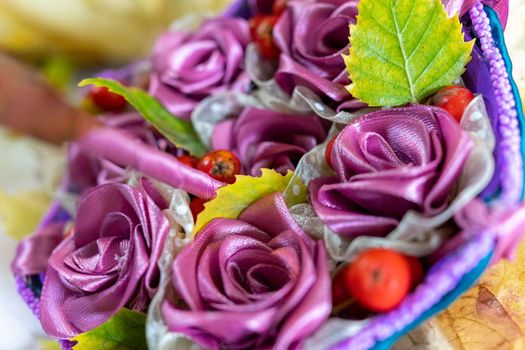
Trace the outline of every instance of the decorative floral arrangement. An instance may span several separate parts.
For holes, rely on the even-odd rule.
[[[97,111],[98,126],[70,145],[68,174],[62,189],[62,200],[54,204],[36,232],[20,244],[13,266],[19,289],[49,335],[59,339],[64,349],[384,349],[419,323],[444,308],[473,283],[490,263],[511,256],[525,229],[522,142],[523,117],[502,35],[509,4],[501,1],[378,0],[237,1],[219,18],[207,19],[193,31],[174,29],[159,38],[150,58],[81,82],[87,99]]]

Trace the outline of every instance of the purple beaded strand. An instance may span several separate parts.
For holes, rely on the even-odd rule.
[[[29,307],[33,313],[38,319],[40,318],[39,309],[39,299],[34,295],[32,290],[28,287],[23,277],[17,275],[15,278],[16,287],[18,292],[24,301]]]
[[[35,316],[40,320],[40,315],[39,308],[40,300],[34,295],[32,290],[28,287],[23,277],[17,275],[15,277],[15,281],[18,293],[29,307]],[[62,350],[72,350],[76,342],[72,342],[66,339],[57,339],[57,341],[61,346]]]
[[[501,180],[502,190],[501,199],[505,204],[512,205],[520,202],[523,183],[523,161],[521,151],[521,139],[518,118],[515,101],[504,60],[499,50],[495,45],[490,24],[490,20],[484,10],[483,4],[478,3],[469,12],[473,25],[474,32],[479,39],[483,56],[489,65],[492,85],[494,89],[496,102],[498,108],[497,112],[498,130],[501,136],[501,140],[498,146],[500,148],[502,160],[501,175]]]

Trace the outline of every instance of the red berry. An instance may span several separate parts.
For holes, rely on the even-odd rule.
[[[411,288],[415,287],[423,280],[425,272],[423,266],[421,262],[418,258],[409,256],[405,256],[408,262],[410,267],[411,283]]]
[[[460,122],[465,110],[469,104],[475,97],[473,93],[465,87],[452,85],[454,86],[448,86],[439,90],[437,94],[433,97],[433,104],[436,106],[444,109],[459,122]]]
[[[337,274],[334,278],[332,282],[332,304],[335,306],[339,305],[347,301],[350,297],[346,288],[345,283],[345,274],[343,270]]]
[[[93,87],[90,92],[90,96],[92,100],[96,106],[104,111],[113,112],[121,112],[126,108],[127,104],[126,100],[121,96],[110,91],[105,87]]]
[[[354,261],[345,269],[345,279],[346,287],[350,294],[355,298],[357,302],[371,311],[380,312],[385,312],[391,310],[400,304],[410,290],[411,285],[411,272],[410,265],[405,256],[395,251],[381,248],[375,248],[365,251],[358,255]]]
[[[325,158],[328,165],[332,168],[333,168],[332,161],[331,156],[332,158],[332,150],[337,137],[338,136],[335,136],[329,141],[325,149]]]
[[[198,220],[197,219],[198,214],[202,212],[204,209],[204,205],[206,202],[207,201],[203,199],[198,197],[194,197],[190,202],[190,208],[194,221]]]
[[[241,170],[241,165],[239,160],[232,152],[225,150],[217,150],[209,153],[200,160],[197,166],[197,168],[217,180],[231,184],[235,182],[235,175],[240,174]]]
[[[275,0],[275,1],[272,8],[272,13],[276,15],[281,15],[286,9],[288,0]]]
[[[279,57],[280,51],[273,41],[273,29],[275,25],[279,18],[279,16],[275,15],[270,15],[268,16],[256,16],[250,20],[250,32],[254,41],[260,52],[263,58],[270,60],[275,60]]]
[[[183,155],[176,158],[183,163],[193,168],[197,168],[198,162],[199,164],[199,159],[193,156],[189,155]]]

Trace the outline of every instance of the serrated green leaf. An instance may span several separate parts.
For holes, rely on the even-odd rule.
[[[351,45],[350,54],[344,58],[352,83],[347,88],[353,96],[373,106],[396,106],[411,102],[416,103],[441,88],[448,85],[461,76],[470,58],[473,42],[465,42],[458,15],[449,19],[440,0],[361,0],[358,6],[357,24],[350,26],[350,39]]]
[[[197,233],[207,224],[212,220],[216,218],[226,218],[235,219],[251,204],[267,195],[277,192],[283,192],[287,187],[294,173],[290,171],[284,176],[274,170],[266,169],[262,169],[262,175],[258,177],[240,175],[236,176],[236,182],[218,189],[215,198],[205,204],[205,209],[198,215],[193,234]]]
[[[174,116],[169,112],[153,97],[143,90],[132,87],[127,87],[116,81],[110,79],[100,78],[91,78],[80,81],[79,86],[93,85],[107,88],[112,92],[122,96],[154,127],[171,142],[177,146],[186,150],[190,153],[198,157],[202,156],[206,153],[206,149],[195,132],[194,128],[190,122],[180,119]]]
[[[71,340],[78,342],[74,347],[74,350],[147,350],[147,345],[145,333],[146,315],[142,313],[135,312],[127,309],[122,309],[108,321],[100,326],[92,330],[82,334]]]

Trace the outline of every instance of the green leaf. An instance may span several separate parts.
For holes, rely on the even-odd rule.
[[[143,117],[165,137],[176,146],[184,149],[195,156],[200,157],[206,153],[206,149],[195,132],[191,123],[174,116],[169,112],[153,97],[143,90],[132,87],[127,87],[116,81],[110,79],[100,78],[91,78],[80,81],[79,86],[93,85],[107,88],[112,92],[122,96],[134,107],[141,113]]]
[[[350,54],[344,58],[352,83],[347,88],[353,96],[373,106],[396,106],[411,102],[415,103],[445,86],[449,85],[461,76],[470,58],[473,42],[465,42],[458,15],[449,19],[440,0],[361,0],[358,6],[357,24],[350,26],[350,39],[351,45]]]
[[[74,346],[74,350],[147,350],[147,345],[145,333],[146,315],[142,313],[135,312],[127,309],[121,309],[115,316],[105,323],[98,327],[80,335],[71,340],[79,342]]]
[[[236,183],[219,188],[215,198],[205,204],[205,209],[198,215],[193,234],[197,233],[214,218],[226,218],[235,219],[251,204],[267,195],[277,192],[282,192],[286,189],[294,173],[290,171],[284,176],[274,170],[266,169],[262,169],[262,175],[258,177],[240,175],[236,176]]]

